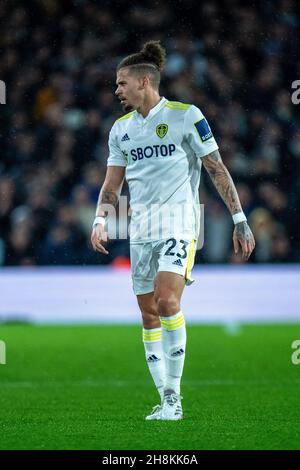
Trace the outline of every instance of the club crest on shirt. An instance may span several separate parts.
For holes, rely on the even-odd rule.
[[[157,125],[156,129],[156,133],[158,137],[163,138],[167,134],[168,130],[168,125],[166,124],[161,124]]]

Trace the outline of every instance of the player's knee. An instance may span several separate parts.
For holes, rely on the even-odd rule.
[[[146,311],[142,311],[143,326],[147,329],[151,329],[160,327],[160,320],[157,312],[156,312],[152,310],[148,310]]]
[[[180,310],[180,306],[178,300],[176,296],[172,294],[166,294],[164,295],[160,295],[156,297],[157,308],[159,315],[163,316],[167,316],[176,314]]]

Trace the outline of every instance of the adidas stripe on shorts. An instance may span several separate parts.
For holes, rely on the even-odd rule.
[[[186,240],[171,238],[165,240],[153,241],[142,243],[130,243],[130,250],[133,287],[135,295],[145,294],[154,291],[154,282],[157,272],[162,271],[173,272],[182,275],[186,281],[186,285],[190,285],[194,281],[190,276],[194,262],[196,247],[196,240]]]

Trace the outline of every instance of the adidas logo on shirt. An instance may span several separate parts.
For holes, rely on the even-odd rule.
[[[130,139],[127,133],[122,137],[121,141],[124,142],[122,141],[126,141],[130,140]]]
[[[172,264],[177,265],[183,267],[182,263],[180,259],[175,260]]]

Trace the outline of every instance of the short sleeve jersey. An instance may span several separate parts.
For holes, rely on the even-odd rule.
[[[146,118],[136,111],[131,112],[120,118],[114,123],[109,136],[109,149],[108,166],[126,166],[125,176],[128,183],[130,196],[131,218],[130,234],[131,242],[143,242],[169,238],[196,239],[199,232],[200,218],[199,188],[202,162],[201,158],[218,149],[217,144],[207,121],[199,108],[193,105],[169,101],[162,97],[158,104],[150,110]]]

